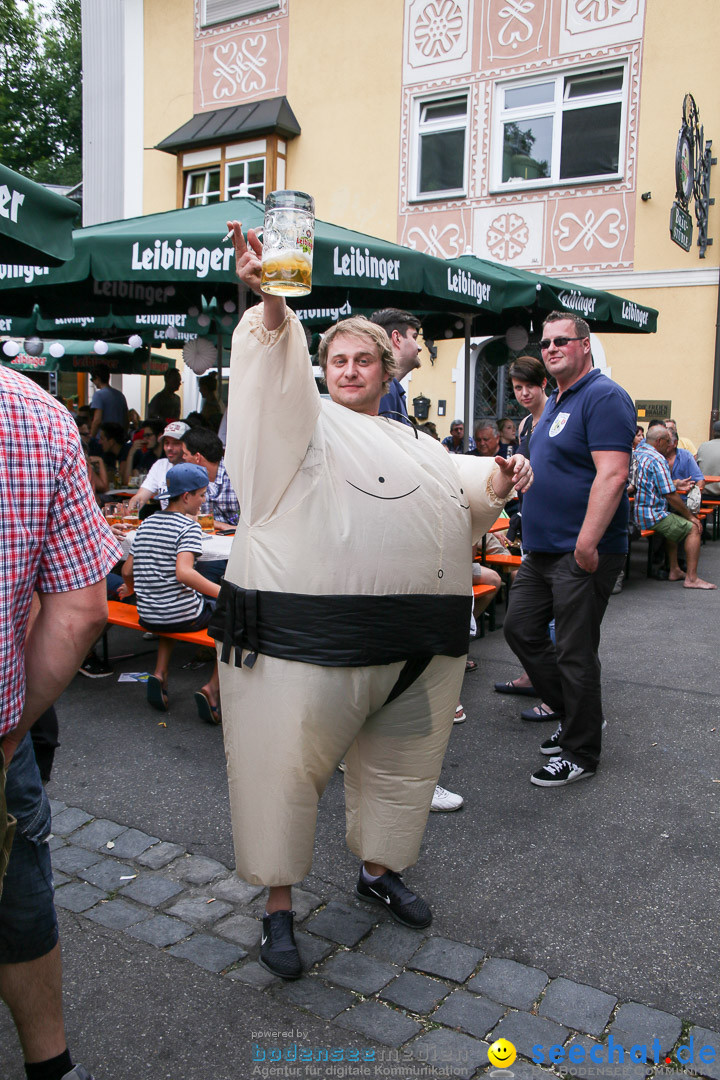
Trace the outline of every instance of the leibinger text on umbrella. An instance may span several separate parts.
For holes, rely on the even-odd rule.
[[[570,310],[582,312],[586,317],[594,314],[597,301],[597,297],[588,297],[574,290],[570,292],[559,292],[558,299],[563,306]]]
[[[649,312],[640,308],[633,303],[624,301],[622,305],[622,317],[634,323],[641,327],[647,324],[649,317]]]
[[[479,305],[490,300],[492,286],[476,279],[472,275],[461,269],[454,271],[448,266],[447,288],[449,292],[460,293],[474,298]]]
[[[400,260],[379,258],[371,254],[367,246],[364,251],[351,245],[348,253],[340,254],[340,248],[335,246],[333,256],[333,275],[338,276],[348,276],[358,278],[371,278],[379,280],[381,285],[385,286],[389,280],[400,281]]]
[[[319,308],[295,308],[296,314],[301,321],[305,321],[324,318],[329,318],[337,322],[341,316],[347,316],[352,314],[352,306],[348,300],[341,307]]]
[[[179,238],[172,243],[156,239],[152,247],[141,248],[139,241],[132,244],[131,269],[148,271],[161,269],[168,270],[193,271],[198,278],[205,278],[210,271],[227,273],[234,264],[235,252],[233,247],[197,248],[186,244]]]
[[[20,207],[24,201],[25,195],[17,190],[12,189],[5,183],[0,186],[0,216],[7,218],[9,217],[12,222],[17,223],[18,219],[18,212]]]
[[[49,267],[35,266],[16,264],[0,264],[0,280],[18,278],[23,278],[26,284],[32,283],[35,277],[45,275],[49,273]]]
[[[542,1044],[534,1044],[531,1049],[531,1060],[537,1064],[547,1063],[566,1066],[563,1071],[572,1073],[572,1065],[586,1065],[583,1076],[587,1075],[588,1062],[594,1065],[608,1065],[629,1063],[640,1064],[671,1064],[672,1058],[662,1052],[660,1040],[655,1037],[650,1044],[639,1043],[626,1047],[610,1034],[607,1044],[597,1044],[588,1049],[578,1044],[572,1044],[568,1048],[556,1043],[547,1047]],[[691,1066],[696,1063],[713,1064],[717,1056],[714,1046],[702,1044],[691,1036],[674,1050],[674,1058],[681,1064]]]
[[[138,282],[114,281],[101,281],[93,280],[93,295],[107,298],[143,301],[148,307],[158,303],[167,303],[169,299],[175,295],[175,285],[160,286],[148,285]]]

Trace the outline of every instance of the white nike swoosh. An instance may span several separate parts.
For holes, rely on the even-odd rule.
[[[372,887],[368,886],[370,892],[372,893],[387,904],[390,905],[390,898],[381,894],[374,889]]]
[[[265,934],[262,934],[261,941],[261,945],[263,945],[266,943],[267,937]]]

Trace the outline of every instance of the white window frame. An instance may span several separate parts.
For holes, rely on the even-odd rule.
[[[226,200],[230,201],[234,196],[229,196],[230,186],[229,173],[231,167],[243,165],[246,179],[243,183],[247,184],[247,179],[248,167],[252,162],[262,161],[263,165],[263,173],[262,194],[259,198],[259,201],[264,201],[267,182],[267,155],[264,153],[241,159],[225,160],[225,189]]]
[[[218,25],[280,8],[280,0],[201,0],[201,9],[200,20],[202,28]]]
[[[491,148],[491,175],[490,190],[495,193],[533,188],[561,187],[623,180],[625,173],[625,152],[627,131],[628,65],[626,58],[609,58],[600,65],[544,72],[528,78],[500,81],[495,84],[494,94]],[[621,113],[617,172],[560,179],[559,175],[562,144],[562,118],[564,113],[581,108],[587,108],[590,101],[596,106],[621,103]],[[550,177],[545,178],[502,180],[503,158],[504,124],[514,120],[519,123],[547,116],[553,116],[553,132]],[[618,70],[622,70],[623,82],[620,90],[584,97],[564,100],[566,79]],[[506,90],[524,87],[554,82],[554,94],[552,102],[515,109],[504,109],[504,95]]]
[[[461,85],[444,92],[419,96],[412,101],[412,137],[410,142],[409,169],[409,200],[413,202],[428,202],[466,197],[468,189],[468,167],[471,99],[470,88]],[[462,187],[432,192],[420,192],[420,149],[422,134],[426,134],[464,130],[463,178]],[[466,100],[466,110],[464,123],[458,118],[449,117],[442,120],[422,122],[422,111],[425,106],[462,97]]]
[[[184,183],[184,187],[183,208],[207,205],[206,201],[208,194],[214,194],[217,192],[208,190],[210,171],[218,171],[218,184],[217,195],[221,195],[220,179],[221,177],[221,169],[219,163],[209,164],[206,168],[192,169],[185,172]],[[190,190],[192,178],[204,174],[205,180],[204,192],[201,199],[199,193],[194,195],[190,202],[191,194]]]

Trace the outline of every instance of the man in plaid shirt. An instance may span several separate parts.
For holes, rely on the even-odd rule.
[[[697,571],[702,533],[702,523],[688,508],[676,490],[665,455],[672,445],[672,435],[666,427],[658,425],[648,429],[646,440],[640,443],[634,453],[637,470],[634,510],[635,519],[640,529],[651,529],[664,537],[670,563],[669,580],[682,580],[685,588],[713,590],[716,586],[698,577]],[[678,544],[684,540],[687,571],[681,571],[678,562]]]
[[[184,450],[183,457],[184,461],[200,465],[207,469],[209,478],[206,500],[207,509],[214,514],[215,524],[225,525],[235,527],[238,523],[240,511],[238,499],[231,485],[224,463],[224,449],[220,438],[207,428],[193,427],[182,436]]]
[[[105,578],[122,554],[94,501],[76,423],[66,409],[25,377],[0,368],[0,534],[4,544],[3,573],[0,583],[0,661],[3,673],[0,700],[0,996],[9,1007],[19,1035],[28,1075],[46,1080],[93,1080],[81,1065],[73,1066],[65,1039],[61,995],[61,965],[47,837],[50,831],[50,810],[34,757],[29,731],[36,718],[54,702],[77,671],[88,649],[105,625],[107,611]]]

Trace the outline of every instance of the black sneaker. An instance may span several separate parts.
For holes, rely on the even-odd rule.
[[[552,736],[543,742],[540,747],[540,752],[545,755],[554,756],[560,754],[561,750],[560,740],[562,731],[562,724],[559,724]]]
[[[280,910],[264,916],[259,963],[273,974],[285,979],[298,979],[302,974],[302,966],[294,935],[293,926],[294,911]]]
[[[355,891],[357,897],[365,901],[385,905],[390,914],[397,922],[412,928],[424,928],[430,925],[432,918],[431,910],[424,900],[407,888],[402,881],[400,875],[390,870],[386,871],[378,880],[370,882],[365,880],[361,869]]]
[[[545,755],[552,756],[558,756],[562,751],[561,743],[562,727],[560,723],[553,735],[542,743],[540,747],[540,752]],[[605,731],[608,725],[606,720],[603,720],[602,731]]]
[[[93,679],[106,677],[113,674],[113,668],[102,661],[92,652],[85,660],[79,669],[79,673]]]
[[[563,786],[585,778],[590,778],[595,775],[594,770],[587,770],[559,756],[554,758],[531,776],[531,783],[537,786],[548,787]]]

